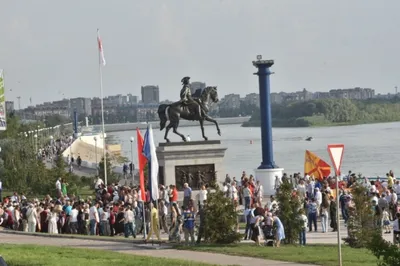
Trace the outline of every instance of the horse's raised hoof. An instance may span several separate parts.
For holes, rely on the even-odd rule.
[[[221,136],[221,132],[219,131],[218,130],[218,135]]]
[[[186,142],[187,142],[187,139],[186,138],[182,138],[183,141]]]

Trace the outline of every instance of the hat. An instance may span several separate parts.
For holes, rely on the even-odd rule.
[[[190,79],[190,77],[186,76],[187,77],[183,77],[181,81],[182,82],[189,81]]]

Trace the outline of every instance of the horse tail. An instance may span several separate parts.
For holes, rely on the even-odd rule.
[[[169,105],[165,104],[161,104],[158,109],[158,113],[160,121],[160,131],[161,131],[165,128],[166,124],[166,123],[169,119],[168,117]]]

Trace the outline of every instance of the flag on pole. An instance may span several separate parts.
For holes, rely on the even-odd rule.
[[[143,155],[143,151],[144,139],[138,127],[137,130],[137,145],[138,153],[139,173],[139,181],[141,193],[141,198],[144,202],[146,199],[145,189],[144,174],[144,170],[145,166],[147,163],[147,158]]]
[[[153,132],[151,124],[149,124],[147,130],[145,134],[144,141],[143,153],[145,157],[146,157],[149,164],[148,171],[148,182],[150,190],[151,199],[154,201],[157,201],[159,197],[158,188],[158,176],[159,166],[156,154],[156,150],[154,140]]]
[[[316,155],[310,151],[306,150],[305,155],[304,174],[312,176],[317,179],[322,181],[325,178],[329,176],[331,172],[331,168],[329,164],[328,164]]]
[[[7,129],[6,118],[6,113],[5,94],[4,75],[4,74],[2,69],[0,69],[0,131],[4,131]]]
[[[99,53],[99,60],[100,64],[104,66],[106,65],[106,61],[104,55],[103,47],[102,42],[100,35],[99,29],[97,29],[97,38]]]

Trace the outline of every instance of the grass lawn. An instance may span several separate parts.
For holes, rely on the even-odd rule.
[[[79,195],[81,198],[87,200],[85,199],[89,196],[92,196],[94,199],[95,195],[94,190],[89,187],[86,186],[81,188],[77,196]],[[2,197],[12,196],[14,192],[15,191],[9,190],[3,190],[2,193]],[[37,198],[40,200],[41,200],[47,195],[39,195],[31,196],[33,195],[30,195],[26,196],[28,199]],[[53,196],[54,193],[49,196]]]
[[[256,257],[266,259],[286,261],[290,262],[305,263],[327,266],[338,266],[337,255],[337,247],[333,245],[310,245],[305,247],[293,246],[281,246],[280,248],[266,247],[258,247],[253,244],[238,244],[236,245],[203,245],[190,247],[182,246],[177,247],[177,249],[182,249],[218,253],[241,256]],[[344,266],[377,266],[377,259],[369,252],[365,249],[353,249],[346,246],[342,246],[342,258]]]
[[[209,264],[204,264],[187,261],[159,258],[123,254],[110,251],[75,248],[70,248],[33,245],[8,245],[0,244],[0,253],[9,266],[64,266],[78,266],[82,265],[86,266],[111,265],[125,266],[126,265],[149,265],[156,266],[161,265],[202,266],[211,265]]]

